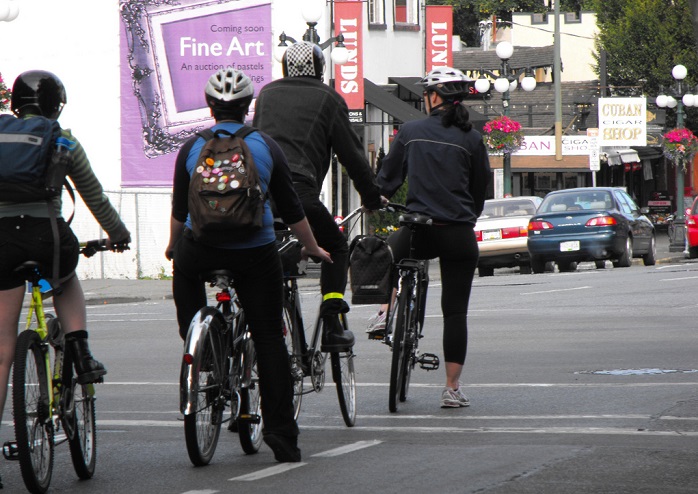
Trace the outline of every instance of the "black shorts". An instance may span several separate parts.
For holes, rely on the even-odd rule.
[[[29,216],[0,218],[0,290],[6,290],[25,285],[25,280],[20,276],[13,274],[13,270],[22,263],[28,261],[35,261],[41,263],[43,275],[47,278],[53,277],[54,240],[49,218],[38,218]],[[60,260],[59,275],[61,279],[67,278],[74,273],[79,258],[79,243],[76,237],[68,225],[62,218],[57,218],[60,243]]]

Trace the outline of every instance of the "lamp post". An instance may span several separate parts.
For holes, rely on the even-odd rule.
[[[510,92],[516,89],[518,84],[518,80],[513,74],[509,64],[509,60],[513,54],[514,49],[511,43],[504,41],[497,44],[496,49],[496,53],[501,61],[501,67],[500,72],[494,83],[494,87],[497,92],[502,93],[503,116],[509,116],[510,96]],[[505,152],[503,156],[503,190],[504,196],[511,195],[512,191],[511,176],[511,156],[509,152]],[[490,81],[482,74],[494,75],[486,71],[482,71],[481,75],[475,83],[475,89],[480,93],[485,94],[490,88]],[[534,90],[536,86],[536,80],[527,69],[525,76],[521,82],[521,86],[525,91],[529,92]]]
[[[672,76],[675,80],[669,89],[668,94],[661,93],[656,99],[657,106],[663,108],[667,107],[672,109],[676,107],[677,118],[676,128],[683,128],[685,112],[684,107],[698,106],[698,95],[695,95],[691,92],[690,87],[684,85],[683,81],[687,75],[687,70],[685,66],[679,64],[673,67],[672,72]],[[676,165],[676,191],[677,213],[674,222],[675,230],[675,234],[670,243],[670,251],[677,252],[685,250],[685,230],[684,197],[684,172],[683,167]]]
[[[306,0],[301,7],[301,13],[308,27],[302,37],[303,41],[311,42],[318,45],[323,51],[333,43],[337,43],[331,53],[331,59],[334,64],[341,65],[347,62],[349,58],[349,53],[344,44],[344,37],[341,33],[322,42],[316,28],[318,22],[322,16],[325,2],[316,0]],[[297,40],[283,32],[279,37],[280,44],[274,50],[274,58],[280,63],[288,46],[287,41],[297,44]]]

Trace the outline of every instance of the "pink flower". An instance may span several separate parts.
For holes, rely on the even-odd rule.
[[[488,149],[495,152],[512,153],[519,149],[523,143],[523,135],[520,123],[505,116],[501,116],[487,122],[483,127],[484,136],[483,137],[484,142]]]

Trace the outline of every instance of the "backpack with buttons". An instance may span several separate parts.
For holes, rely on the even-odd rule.
[[[223,129],[213,131],[208,129],[197,134],[207,140],[201,151],[189,184],[188,205],[194,239],[204,243],[219,243],[229,239],[231,233],[250,233],[261,229],[263,225],[264,205],[266,198],[260,183],[259,174],[250,150],[244,139],[248,135],[257,129],[244,126],[233,134]]]

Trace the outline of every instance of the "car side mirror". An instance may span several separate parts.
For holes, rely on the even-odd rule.
[[[641,214],[643,214],[645,215],[650,213],[650,211],[649,207],[642,207],[640,210]]]

